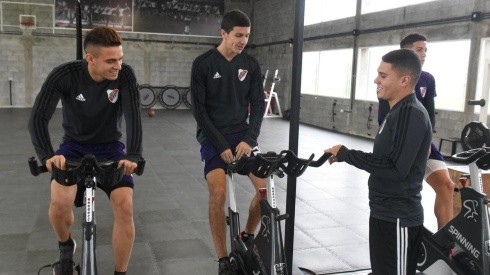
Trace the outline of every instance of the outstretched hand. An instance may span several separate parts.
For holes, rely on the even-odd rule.
[[[332,147],[324,150],[325,153],[329,153],[333,155],[328,159],[330,165],[338,161],[337,156],[337,155],[339,151],[342,146],[342,145],[339,144]]]

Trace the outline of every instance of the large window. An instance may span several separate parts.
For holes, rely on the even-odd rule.
[[[390,51],[397,49],[400,46],[393,45],[388,46],[383,46],[364,48],[359,49],[357,74],[356,85],[356,93],[355,97],[357,100],[378,101],[376,93],[376,85],[374,81],[377,76],[377,70],[380,64],[382,56]]]
[[[440,1],[438,0],[395,0],[397,1],[391,0],[363,0],[362,3],[361,13],[363,14],[392,9],[400,7],[413,5],[418,4],[435,1]]]
[[[472,99],[478,100],[483,98],[487,98],[487,104],[488,104],[490,97],[489,85],[490,79],[490,38],[484,38],[481,43],[480,54],[480,59],[478,69],[478,77],[476,91],[475,95]],[[480,113],[481,106],[475,106],[475,112]]]
[[[352,68],[352,49],[341,49],[339,50],[331,50],[318,52],[307,52],[303,53],[302,75],[302,87],[301,92],[305,94],[309,94],[321,96],[348,98],[350,97]]]
[[[356,12],[356,0],[344,0],[340,1],[326,0],[305,0],[305,8],[304,25],[309,25],[343,18],[355,16]]]
[[[470,40],[457,40],[459,41],[428,42],[428,50],[423,70],[429,72],[435,77],[436,83],[436,90],[437,96],[435,100],[435,108],[454,111],[463,111],[464,107],[469,56]],[[398,45],[387,46],[360,48],[357,74],[356,99],[360,100],[377,101],[376,92],[376,84],[373,82],[377,75],[377,69],[381,61],[381,57],[386,53],[399,47]]]
[[[428,50],[426,59],[423,70],[429,72],[434,76],[436,83],[436,88],[437,96],[435,99],[435,108],[454,111],[464,111],[466,91],[467,75],[469,62],[470,40],[459,40],[457,41],[433,42],[428,41]]]
[[[305,0],[305,8],[304,25],[309,25],[355,16],[356,12],[356,8],[357,0],[347,0],[337,1],[331,0]],[[363,0],[362,2],[361,13],[364,14],[407,6],[436,1],[442,1],[440,0]]]

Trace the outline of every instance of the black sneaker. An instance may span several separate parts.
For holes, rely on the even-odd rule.
[[[230,261],[228,257],[224,257],[224,258],[219,259],[219,275],[237,275],[235,270],[232,267]]]
[[[73,255],[74,255],[76,248],[76,242],[70,237],[71,242],[68,244],[59,244],[59,251],[60,249],[59,260],[55,263],[53,265],[53,274],[56,275],[73,275],[74,267]]]

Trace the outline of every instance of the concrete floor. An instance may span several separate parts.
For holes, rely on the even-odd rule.
[[[144,137],[144,156],[147,160],[145,175],[135,178],[134,213],[137,233],[128,274],[218,274],[208,222],[207,206],[208,198],[207,187],[203,177],[198,144],[195,138],[195,122],[189,110],[157,110],[157,117],[150,118],[143,114]],[[367,173],[342,163],[332,166],[326,165],[319,168],[309,168],[297,181],[296,219],[293,262],[297,274],[302,274],[296,267],[306,268],[317,274],[368,274],[370,266],[368,248],[368,218]],[[47,216],[47,209],[49,202],[49,175],[30,176],[26,160],[35,153],[26,127],[30,109],[0,109],[0,121],[2,128],[0,135],[0,178],[4,184],[0,193],[0,274],[35,274],[41,266],[53,262],[57,256],[57,244]],[[371,151],[373,141],[301,125],[300,132],[299,157],[307,157],[314,152],[319,157],[325,148],[341,143],[351,148]],[[112,221],[112,214],[103,192],[97,190],[97,260],[100,274],[113,274],[113,261],[110,240]],[[263,151],[279,151],[288,148],[289,122],[275,118],[268,118],[264,120],[259,142]],[[246,220],[248,206],[253,194],[252,186],[242,176],[238,180],[237,197],[242,223]],[[50,125],[53,146],[57,148],[62,134],[61,123],[61,113],[57,111]],[[286,193],[286,178],[277,180],[278,206],[284,214]],[[427,225],[435,227],[435,218],[431,218],[433,195],[430,188],[425,188],[424,197],[429,203],[426,207]],[[81,237],[80,221],[82,209],[75,209],[76,222],[72,233],[78,241]],[[50,274],[50,270],[46,269],[40,274]],[[78,263],[80,252],[74,257]]]

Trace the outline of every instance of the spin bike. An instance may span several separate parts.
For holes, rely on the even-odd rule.
[[[307,159],[299,159],[292,151],[286,150],[278,154],[274,152],[270,152],[249,157],[242,157],[240,160],[229,165],[227,171],[227,184],[229,199],[227,222],[229,226],[231,249],[230,255],[229,255],[232,266],[239,275],[287,275],[287,269],[280,222],[288,218],[288,214],[281,214],[277,207],[274,180],[274,176],[283,177],[285,173],[289,176],[297,177],[301,176],[308,166],[318,167],[325,163],[332,154],[325,154],[317,160],[313,161],[314,153]],[[267,179],[267,187],[259,190],[261,197],[260,205],[261,211],[261,224],[260,229],[256,237],[250,242],[244,243],[240,237],[240,230],[239,213],[237,212],[234,176],[238,172],[241,174],[247,174],[251,173],[258,177]]]
[[[434,234],[424,227],[420,252],[417,264],[417,269],[425,274],[434,274],[441,275],[446,274],[469,275],[490,275],[490,230],[488,205],[489,201],[483,190],[481,170],[488,170],[490,167],[490,150],[487,148],[478,148],[462,152],[452,156],[453,161],[459,163],[469,165],[471,187],[467,187],[467,175],[462,177],[460,180],[463,186],[460,190],[462,208],[460,213],[446,225]],[[456,245],[462,250],[454,256],[452,252]]]
[[[85,205],[85,209],[82,222],[82,232],[83,240],[81,260],[79,264],[75,268],[80,275],[97,275],[96,254],[96,230],[95,207],[95,190],[98,183],[108,187],[116,184],[122,179],[125,167],[117,168],[119,162],[115,161],[97,161],[94,155],[85,155],[79,162],[67,161],[67,170],[62,170],[53,165],[52,178],[62,185],[67,186],[71,186],[77,184],[83,184],[85,191],[83,201],[76,199],[75,204],[77,207]],[[30,169],[32,175],[36,176],[48,171],[45,165],[39,167],[36,158],[32,157],[28,160]],[[146,161],[143,159],[137,162],[137,168],[135,173],[142,176]],[[58,263],[53,263],[42,267],[39,271],[46,267],[53,267]]]

